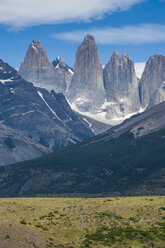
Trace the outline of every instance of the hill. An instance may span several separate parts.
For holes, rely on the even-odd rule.
[[[117,195],[165,195],[165,155],[164,151],[165,145],[165,125],[163,121],[165,109],[165,102],[164,102],[139,115],[133,117],[126,121],[122,124],[109,130],[103,134],[97,136],[79,144],[75,145],[59,150],[40,158],[25,162],[20,163],[2,168],[0,168],[0,196],[34,196],[77,195],[99,195],[103,196],[110,195],[112,196]]]

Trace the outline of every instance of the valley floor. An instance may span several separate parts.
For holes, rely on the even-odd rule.
[[[100,199],[88,198],[16,198],[8,199],[0,198],[0,248],[46,248],[50,247],[61,248],[101,248],[105,247],[122,248],[140,248],[144,247],[149,248],[165,248],[165,197],[151,197],[146,197],[104,198]]]

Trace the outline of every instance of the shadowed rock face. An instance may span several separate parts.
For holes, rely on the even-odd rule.
[[[0,58],[0,78],[1,82],[5,81],[6,80],[12,80],[21,78],[17,75],[17,71],[9,65],[2,60]]]
[[[115,115],[119,117],[123,115],[130,114],[130,113],[138,111],[140,107],[139,95],[138,90],[138,79],[137,79],[134,67],[134,63],[126,53],[125,52],[121,58],[120,58],[117,52],[118,51],[114,51],[113,55],[107,63],[104,69],[104,81],[106,97],[107,102],[111,102],[112,103],[109,107],[108,114],[109,112],[109,117],[111,118]]]
[[[141,79],[140,81],[139,88],[141,103],[143,107],[151,107],[163,101],[165,101],[165,57],[161,55],[155,55],[150,57],[146,64],[146,66]]]
[[[1,61],[0,72],[0,123],[3,127],[5,138],[2,135],[3,132],[0,132],[0,137],[4,139],[8,136],[8,131],[4,131],[10,129],[9,136],[9,146],[11,145],[11,151],[8,149],[10,156],[8,157],[13,158],[13,162],[19,161],[29,158],[33,158],[41,155],[43,151],[51,151],[67,145],[72,144],[92,136],[94,135],[90,128],[88,123],[87,123],[72,111],[63,94],[58,94],[53,91],[51,93],[45,89],[33,87],[33,84],[26,81],[21,78],[14,69],[7,64]],[[0,164],[6,164],[8,160],[3,159],[3,161],[0,160]],[[0,147],[0,151],[4,151],[5,147],[4,145]],[[27,156],[24,155],[25,148],[27,149],[26,154]],[[13,137],[11,138],[12,133],[13,133]],[[3,78],[5,73],[5,79]]]
[[[0,123],[0,155],[1,153],[0,160],[0,166],[4,166],[8,164],[12,164],[18,162],[36,158],[45,154],[49,152],[49,149],[48,149],[40,144],[36,143],[30,139],[31,138],[21,136],[18,132],[12,129],[7,127],[4,125]]]
[[[63,79],[66,83],[66,90],[68,90],[74,74],[74,72],[73,68],[69,66],[59,57],[57,57],[52,63],[54,67],[58,74],[60,74]],[[63,93],[65,93],[64,91]]]
[[[83,43],[79,47],[76,54],[76,59],[75,63],[73,80],[72,80],[67,97],[70,101],[75,103],[80,110],[85,111],[94,112],[104,101],[104,97],[105,91],[104,93],[103,76],[103,71],[94,37],[88,34],[84,39]]]
[[[34,83],[34,85],[38,87],[42,87],[47,89],[50,90],[54,89],[57,93],[64,93],[66,90],[66,84],[65,80],[60,73],[57,72],[48,57],[45,49],[38,41],[34,40],[30,45],[26,54],[24,61],[21,65],[18,74],[24,79],[33,83]]]

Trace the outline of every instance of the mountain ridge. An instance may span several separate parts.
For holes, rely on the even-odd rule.
[[[115,196],[156,195],[165,195],[165,172],[164,165],[165,155],[164,151],[165,141],[165,123],[162,119],[160,123],[159,119],[164,118],[165,106],[164,102],[139,115],[135,116],[116,127],[114,127],[102,134],[78,144],[66,148],[37,159],[5,167],[0,169],[0,196],[53,196],[67,195],[78,196],[87,196],[91,194],[94,196]],[[142,121],[146,127],[146,120],[149,125],[151,117],[155,115],[154,122],[161,125],[137,136],[131,130],[140,122],[140,127],[142,127]]]
[[[51,63],[48,58],[45,50],[43,47],[42,49],[45,59],[49,65],[47,67],[52,69],[52,64],[54,65],[53,70],[56,75],[51,76],[52,83],[50,84],[46,82],[37,86],[47,88],[50,92],[52,88],[57,92],[62,92],[66,97],[74,111],[86,116],[100,121],[110,125],[115,125],[120,123],[131,116],[155,105],[165,100],[165,94],[164,87],[165,77],[164,79],[165,72],[164,70],[165,60],[163,55],[155,55],[150,57],[147,62],[144,71],[140,80],[136,76],[134,63],[126,52],[120,57],[116,50],[107,62],[104,68],[102,68],[97,47],[94,36],[88,34],[78,48],[76,54],[74,70],[70,67],[59,57],[58,57]],[[30,70],[24,61],[24,69],[29,72]],[[43,81],[45,80],[43,73],[39,72],[40,75],[43,75]],[[29,61],[32,56],[29,51]],[[38,49],[31,48],[36,52]],[[40,64],[40,59],[38,59],[38,64]],[[35,77],[37,74],[37,69],[35,72]],[[39,42],[35,41],[37,44],[41,44]],[[149,87],[151,83],[153,87]],[[26,61],[27,54],[24,60]]]
[[[50,152],[61,147],[77,142],[94,135],[89,126],[82,118],[72,111],[63,94],[58,94],[53,91],[51,93],[42,88],[36,88],[33,84],[22,79],[13,68],[1,60],[0,75],[0,123],[10,129],[15,133],[25,138],[35,144],[39,144],[43,147],[45,147],[45,151]],[[31,155],[31,147],[28,154]],[[14,152],[14,148],[10,152]],[[23,153],[21,157],[25,157]],[[35,157],[33,156],[28,158]],[[5,162],[1,161],[5,164]]]

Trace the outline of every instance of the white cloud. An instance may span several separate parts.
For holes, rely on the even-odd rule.
[[[138,62],[140,63],[135,63],[135,69],[137,77],[140,79],[144,70],[146,63],[147,62]]]
[[[52,24],[69,22],[78,21],[88,21],[93,18],[99,18],[103,17],[107,13],[111,13],[117,11],[123,11],[129,8],[135,4],[146,1],[147,0],[45,0],[0,0],[0,24],[8,25],[10,26],[19,28],[33,25],[48,24]]]
[[[54,34],[51,36],[54,38],[62,40],[76,41],[81,42],[84,36],[85,36],[89,33],[95,36],[97,43],[104,44],[141,44],[154,43],[165,42],[165,25],[153,24],[140,24],[142,25],[134,26],[126,26],[118,28],[109,27],[105,27],[101,29],[99,28],[92,29],[88,30],[84,30],[80,31],[81,30],[70,32],[66,32]]]

